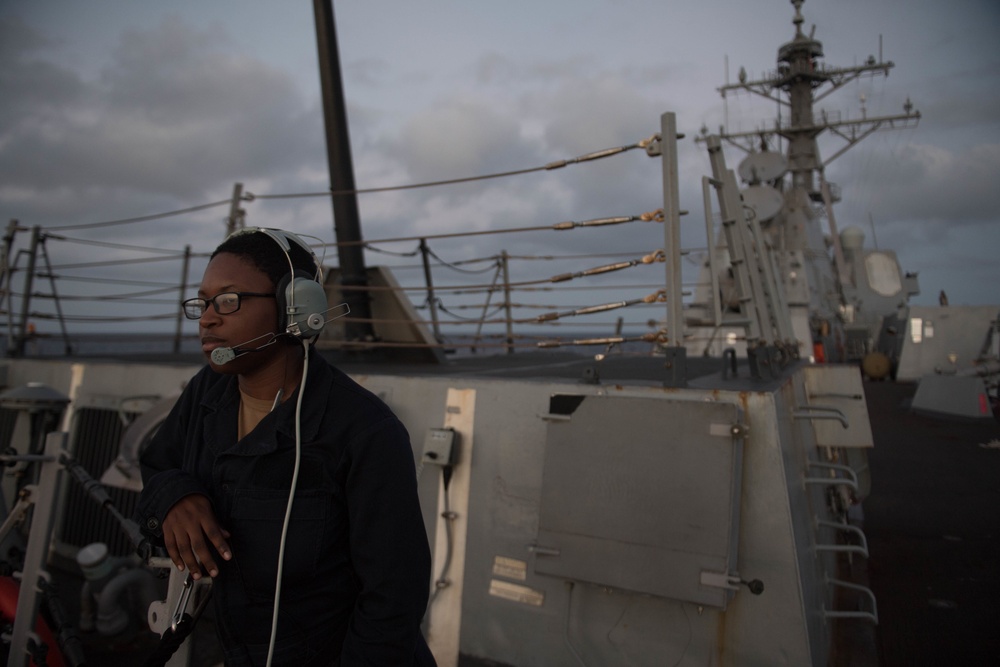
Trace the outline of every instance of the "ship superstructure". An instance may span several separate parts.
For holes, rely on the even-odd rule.
[[[915,127],[921,115],[907,98],[901,114],[847,119],[816,112],[816,103],[860,77],[885,76],[895,64],[870,56],[863,64],[845,67],[829,67],[820,62],[824,46],[814,37],[815,27],[805,34],[801,0],[794,0],[794,39],[778,48],[776,68],[761,79],[751,79],[741,67],[737,82],[719,87],[722,97],[744,91],[774,101],[782,111],[773,126],[745,132],[730,132],[720,127],[721,140],[747,153],[738,168],[744,205],[751,210],[776,258],[776,271],[786,295],[792,323],[802,356],[816,355],[826,359],[860,358],[872,350],[883,318],[896,313],[919,290],[915,274],[904,274],[893,251],[863,249],[863,234],[855,226],[838,233],[833,206],[840,198],[840,188],[825,179],[828,165],[877,129]],[[733,342],[736,330],[726,326],[726,313],[736,320],[743,315],[738,287],[734,282],[727,248],[721,241],[706,261],[690,321],[696,327],[707,324],[718,330],[707,347],[698,335],[692,351],[719,353]],[[818,138],[824,134],[837,136],[845,144],[826,159],[820,155]],[[704,127],[698,141],[708,141],[708,129]]]

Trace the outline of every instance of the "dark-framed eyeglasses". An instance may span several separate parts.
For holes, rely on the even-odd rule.
[[[226,292],[216,295],[210,299],[198,298],[187,299],[181,303],[185,317],[195,320],[200,319],[211,303],[216,313],[223,315],[230,314],[240,310],[242,299],[248,297],[276,297],[275,293],[231,292]]]

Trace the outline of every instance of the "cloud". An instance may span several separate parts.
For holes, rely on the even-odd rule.
[[[4,101],[0,108],[0,128],[10,128],[22,119],[31,118],[37,126],[50,126],[53,115],[60,109],[79,99],[83,92],[83,84],[74,74],[38,58],[34,54],[49,46],[50,41],[23,21],[15,19],[0,19],[0,90],[4,90]],[[0,150],[9,139],[9,134],[0,130]]]
[[[997,223],[1000,213],[1000,195],[997,186],[997,178],[1000,173],[1000,143],[988,143],[957,151],[944,147],[925,144],[910,143],[893,152],[874,154],[864,170],[869,174],[879,174],[878,186],[867,188],[869,209],[882,220],[901,220],[932,225],[957,226],[972,226]]]
[[[710,170],[704,146],[691,140],[703,122],[715,130],[727,111],[734,130],[772,124],[775,106],[732,94],[724,104],[713,87],[724,82],[723,51],[730,49],[732,78],[741,63],[754,74],[773,66],[774,48],[792,37],[791,6],[776,17],[732,4],[730,27],[710,25],[696,7],[624,0],[610,14],[593,7],[532,6],[530,21],[516,9],[452,8],[443,19],[401,2],[391,17],[373,21],[366,5],[345,6],[339,19],[357,184],[364,189],[520,169],[636,141],[658,132],[660,113],[673,110],[686,139],[679,144],[681,206],[692,213],[681,222],[685,246],[703,245],[700,178]],[[323,191],[328,179],[312,46],[300,48],[312,17],[262,4],[229,20],[216,8],[189,3],[155,11],[131,9],[128,19],[100,24],[112,36],[99,47],[55,39],[61,26],[33,4],[34,28],[16,19],[0,20],[0,190],[5,215],[29,224],[59,225],[147,214],[227,198],[235,180],[254,193]],[[919,4],[903,18],[912,34],[927,38],[886,42],[900,64],[887,83],[866,80],[823,102],[832,110],[856,109],[864,91],[870,114],[898,113],[908,94],[925,117],[916,131],[878,133],[832,164],[827,174],[845,190],[836,214],[841,227],[875,221],[882,246],[899,246],[905,269],[919,268],[933,249],[936,264],[990,269],[982,254],[955,246],[988,237],[998,209],[994,181],[1000,173],[995,54],[973,52],[973,45],[988,43],[997,9],[964,15],[952,12],[925,30]],[[641,213],[662,206],[661,161],[640,151],[556,170],[446,187],[359,196],[366,239],[554,224],[559,221]],[[662,225],[636,224],[627,227],[435,240],[431,245],[450,261],[499,252],[546,255],[606,251],[650,251],[663,245]],[[141,245],[206,249],[221,240],[227,206],[160,222],[87,232],[97,239],[123,235]],[[314,198],[247,202],[248,224],[276,225],[332,238],[330,201]],[[867,56],[877,42],[870,26],[849,25],[849,12],[806,3],[807,23],[818,22],[830,65],[850,64],[852,51]],[[853,2],[854,11],[875,11],[892,30],[901,24],[890,9]],[[53,261],[66,261],[82,249],[52,243]],[[552,274],[602,263],[597,259],[550,267]],[[89,53],[96,60],[83,63],[65,59],[68,53]],[[728,167],[735,168],[743,154],[727,148]],[[275,40],[248,40],[246,35],[267,33]],[[372,263],[414,261],[372,256]],[[673,38],[663,40],[658,25],[666,26]],[[150,265],[169,280],[169,268]]]
[[[31,56],[32,40],[20,40],[21,51],[5,50],[5,90],[31,77],[35,99],[6,112],[8,121],[0,129],[0,178],[6,188],[34,189],[60,197],[62,192],[129,191],[171,195],[188,203],[229,189],[233,181],[290,169],[304,160],[323,160],[322,144],[307,141],[301,127],[308,123],[306,109],[289,76],[250,58],[222,53],[214,47],[223,36],[220,28],[198,29],[173,16],[149,30],[127,30],[108,64],[97,81],[82,81],[77,74]]]
[[[461,96],[438,100],[434,106],[414,115],[405,125],[391,147],[413,176],[419,180],[435,180],[475,175],[510,169],[524,165],[524,156],[533,152],[528,143],[521,138],[520,129],[515,119],[496,112],[480,103]]]

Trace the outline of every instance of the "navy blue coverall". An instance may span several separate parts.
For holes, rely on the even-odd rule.
[[[427,603],[430,578],[430,553],[418,500],[412,450],[406,429],[386,405],[316,353],[311,352],[301,420],[301,464],[286,546],[274,664],[302,666],[353,665],[434,665],[419,628]],[[213,605],[228,667],[264,665],[270,633],[279,543],[294,465],[296,397],[292,396],[269,414],[242,440],[236,441],[240,399],[237,377],[218,374],[207,365],[193,378],[140,458],[144,486],[136,513],[145,534],[162,541],[162,521],[172,505],[187,494],[203,494],[211,500],[219,524],[231,533],[232,560],[215,559],[221,571],[213,583]]]

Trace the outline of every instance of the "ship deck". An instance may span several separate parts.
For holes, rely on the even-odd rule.
[[[1000,665],[1000,636],[995,632],[1000,585],[1000,425],[995,419],[968,421],[917,414],[908,407],[917,386],[909,383],[864,382],[875,445],[868,455],[873,489],[863,504],[864,527],[871,557],[857,569],[876,595],[880,622],[874,632],[875,656],[847,660],[847,664],[877,664],[884,667],[949,664]],[[598,362],[594,357],[566,352],[544,352],[513,355],[468,356],[441,364],[411,364],[366,358],[337,357],[336,364],[351,374],[447,375],[453,377],[576,379],[581,382],[662,384],[666,374],[661,357],[611,355]],[[697,382],[722,371],[719,359],[689,358],[687,379]],[[101,655],[102,665],[136,665],[137,655],[149,650],[148,643],[143,649]],[[736,383],[752,386],[745,362],[739,365]],[[871,629],[858,628],[860,645],[871,648]],[[207,618],[196,634],[210,642],[211,618]],[[460,665],[484,667],[492,663],[463,658]],[[211,667],[217,660],[193,661],[191,667]],[[175,361],[200,363],[197,356]]]
[[[864,385],[876,445],[869,455],[873,491],[863,504],[870,554],[867,576],[878,601],[880,623],[877,629],[879,664],[885,667],[927,665],[1000,665],[1000,635],[996,633],[1000,592],[1000,426],[995,420],[963,421],[916,414],[907,408],[916,386],[909,383],[876,382]]]

